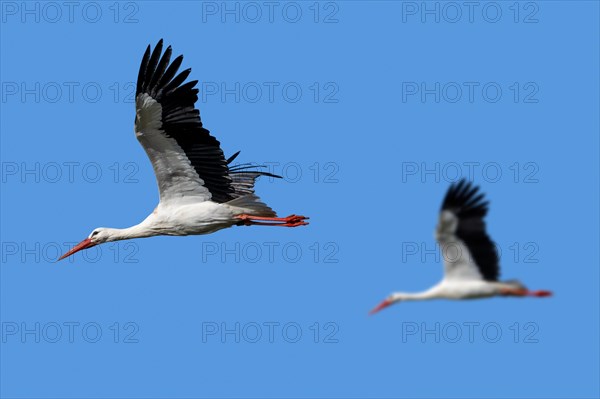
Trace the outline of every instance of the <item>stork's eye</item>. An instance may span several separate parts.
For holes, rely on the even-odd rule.
[[[93,231],[92,233],[92,237],[98,234],[100,232],[96,231]]]

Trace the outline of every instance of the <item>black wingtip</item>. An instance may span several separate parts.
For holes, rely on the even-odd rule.
[[[143,84],[144,76],[145,76],[151,51],[151,47],[152,46],[148,45],[144,53],[138,74],[138,76],[136,88],[136,95],[140,93],[143,89]]]
[[[460,217],[468,217],[473,216],[482,217],[487,214],[489,203],[486,199],[484,194],[480,192],[480,187],[463,178],[456,182],[454,182],[450,185],[442,204],[441,210],[447,210],[456,214]]]
[[[242,151],[237,151],[237,152],[232,155],[232,156],[228,158],[226,162],[228,163],[226,164],[230,164],[233,160],[235,160],[240,153]]]

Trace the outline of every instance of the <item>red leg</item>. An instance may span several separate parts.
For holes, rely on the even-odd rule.
[[[530,296],[541,297],[549,297],[553,295],[554,294],[550,291],[546,290],[539,290],[535,291],[531,291],[527,294]]]
[[[261,217],[244,214],[235,216],[236,218],[240,219],[240,224],[248,226],[252,225],[269,226],[295,227],[305,225],[309,224],[303,220],[307,219],[307,217],[295,215],[291,215],[284,218],[274,217]],[[260,222],[262,221],[269,221],[267,222]]]
[[[517,296],[522,297],[526,296],[541,297],[548,297],[553,295],[551,291],[544,290],[530,291],[526,289],[511,289],[507,288],[500,291],[500,295],[509,296]]]
[[[243,220],[249,219],[247,220],[254,220],[275,221],[288,222],[296,220],[301,220],[310,219],[307,217],[293,214],[283,218],[279,217],[265,217],[255,216],[244,214],[239,215],[235,216]]]
[[[282,223],[254,222],[250,221],[245,223],[245,225],[249,226],[253,225],[260,226],[270,226],[291,227],[295,227],[299,226],[308,225],[308,223],[306,222],[301,221],[290,223]]]
[[[504,288],[500,290],[500,295],[507,296],[517,296],[521,297],[523,296],[527,296],[528,291],[525,289],[520,289]]]

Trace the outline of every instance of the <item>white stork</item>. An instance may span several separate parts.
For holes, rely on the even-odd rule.
[[[421,293],[393,293],[369,313],[373,314],[397,302],[436,299],[471,299],[498,296],[514,296],[519,297],[530,296],[541,297],[552,296],[551,292],[546,290],[530,291],[517,280],[499,281],[499,263],[495,245],[486,233],[484,218],[488,210],[488,202],[484,200],[484,194],[478,194],[479,188],[463,179],[456,184],[451,185],[443,201],[435,234],[437,240],[444,253],[444,278],[435,286]]]
[[[97,228],[84,240],[62,256],[60,260],[82,250],[105,242],[162,235],[190,235],[207,234],[236,225],[260,225],[294,227],[308,224],[303,216],[292,215],[278,219],[275,212],[254,194],[254,182],[260,176],[281,177],[268,173],[255,170],[256,165],[248,164],[229,166],[240,152],[226,159],[218,141],[203,127],[198,109],[194,107],[197,98],[196,80],[184,83],[192,69],[187,69],[177,74],[183,59],[181,55],[170,62],[172,51],[170,45],[163,54],[163,42],[161,38],[153,51],[149,45],[142,59],[137,82],[136,103],[135,134],[151,161],[157,180],[160,198],[158,206],[147,218],[137,225],[125,229],[107,228]]]

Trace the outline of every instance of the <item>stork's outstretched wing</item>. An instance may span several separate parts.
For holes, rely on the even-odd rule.
[[[184,57],[180,55],[170,63],[172,50],[170,46],[162,53],[163,43],[162,38],[151,53],[150,45],[144,54],[139,71],[136,93],[136,111],[135,128],[136,136],[150,158],[157,179],[161,202],[168,202],[173,200],[194,202],[210,200],[221,203],[229,201],[252,192],[254,181],[260,175],[277,176],[251,169],[255,165],[248,165],[230,169],[222,151],[218,140],[203,127],[199,112],[194,106],[198,98],[197,81],[184,82],[192,70],[188,69],[176,74]]]
[[[451,185],[442,204],[439,222],[435,233],[443,253],[446,279],[457,279],[497,281],[499,276],[499,265],[496,247],[487,234],[484,219],[488,210],[488,202],[484,200],[484,194],[477,193],[480,189],[463,179],[456,184]]]

